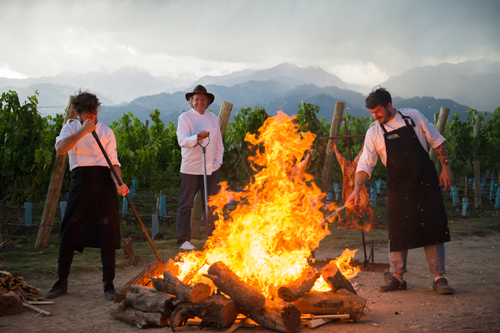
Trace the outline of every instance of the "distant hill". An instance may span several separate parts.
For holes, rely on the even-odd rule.
[[[214,85],[207,85],[207,90],[216,96],[215,101],[210,107],[217,115],[223,101],[233,103],[232,119],[238,110],[245,107],[253,108],[257,105],[265,108],[269,115],[274,115],[279,109],[289,115],[294,115],[298,110],[298,104],[303,101],[320,106],[319,118],[325,118],[328,122],[332,118],[336,100],[346,102],[344,113],[348,112],[354,116],[370,117],[370,113],[364,107],[365,96],[354,91],[342,89],[333,86],[320,88],[312,84],[305,84],[291,89],[282,83],[274,81],[251,81],[229,87]],[[165,122],[176,122],[179,115],[190,108],[185,99],[185,92],[177,92],[172,94],[166,93],[138,98],[127,104],[116,106],[103,106],[100,113],[100,121],[108,124],[115,120],[119,119],[124,112],[133,112],[135,116],[143,121],[149,118],[149,113],[156,108],[161,112],[161,119]],[[440,107],[449,107],[452,113],[459,112],[462,116],[470,108],[450,100],[437,99],[430,97],[418,97],[407,99],[395,97],[393,101],[394,106],[399,108],[406,107],[419,109],[423,113],[432,121],[434,113],[439,113]]]
[[[484,111],[493,112],[496,108],[500,107],[500,96],[499,92],[500,82],[500,63],[491,63],[484,61],[468,61],[458,64],[442,64],[435,66],[427,66],[412,69],[401,75],[390,78],[381,85],[388,89],[393,96],[398,96],[404,98],[411,98],[417,96],[431,96],[437,98],[451,99],[457,102],[471,107],[479,111]]]
[[[89,89],[97,94],[103,103],[101,114],[101,121],[108,123],[121,117],[122,113],[131,111],[142,120],[149,118],[149,113],[156,108],[162,111],[162,120],[176,122],[179,114],[188,109],[184,95],[198,84],[203,84],[217,97],[211,109],[218,111],[222,102],[227,101],[234,104],[233,114],[242,107],[253,107],[257,105],[266,108],[269,114],[274,114],[278,110],[282,110],[288,114],[295,114],[301,100],[320,105],[320,117],[327,119],[332,117],[335,101],[339,100],[346,102],[346,111],[356,116],[367,115],[364,105],[364,94],[369,88],[347,84],[337,77],[319,68],[301,68],[293,64],[285,63],[268,69],[258,70],[245,70],[221,76],[205,76],[193,82],[165,77],[154,77],[146,72],[129,68],[123,68],[111,74],[96,72],[81,74],[69,72],[51,77],[20,79],[12,79],[0,78],[0,91],[15,89],[23,99],[35,91],[39,90],[40,112],[45,114],[64,111],[69,96],[77,92],[79,88]],[[491,63],[483,61],[469,61],[457,64],[444,64],[413,69],[401,75],[392,77],[383,84],[391,93],[395,101],[402,101],[400,107],[411,106],[419,109],[426,114],[438,113],[440,106],[447,106],[460,112],[471,107],[480,111],[485,110],[491,112],[500,105],[500,95],[497,91],[500,84],[500,63]]]
[[[63,85],[46,83],[41,83],[37,84],[33,84],[27,87],[22,88],[16,87],[9,87],[9,86],[0,88],[0,94],[7,91],[12,90],[16,91],[21,102],[27,101],[27,97],[34,95],[36,90],[38,93],[39,111],[44,115],[54,115],[57,113],[64,113],[69,101],[70,96],[76,94],[74,93],[78,90],[73,87],[67,85]],[[107,105],[113,105],[114,103],[105,96],[99,93],[93,92],[97,95],[102,104]]]
[[[19,79],[14,79],[0,78],[0,87],[25,88],[31,86],[36,87],[41,84],[52,84],[63,85],[73,87],[73,94],[80,89],[94,91],[102,96],[106,96],[109,102],[105,104],[112,105],[124,102],[129,102],[138,97],[158,94],[166,90],[175,86],[187,85],[190,82],[186,80],[175,80],[171,78],[163,77],[155,77],[144,71],[124,67],[110,74],[99,72],[91,72],[86,74],[82,74],[71,72],[66,72],[55,76],[47,77]]]
[[[358,91],[366,91],[367,87],[356,85],[351,85],[346,83],[336,76],[328,73],[322,69],[313,67],[303,68],[297,66],[293,64],[284,63],[268,69],[252,71],[248,70],[233,73],[226,75],[214,77],[212,76],[205,76],[195,81],[192,85],[200,84],[204,85],[215,84],[229,87],[251,81],[263,81],[278,80],[282,83],[292,86],[304,84],[313,84],[319,87],[335,86],[340,88]]]

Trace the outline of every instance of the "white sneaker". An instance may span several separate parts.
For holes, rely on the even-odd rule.
[[[190,241],[185,241],[180,247],[180,249],[185,250],[192,250],[197,248],[191,244]]]

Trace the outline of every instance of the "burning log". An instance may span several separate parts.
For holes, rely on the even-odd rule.
[[[207,323],[214,323],[227,326],[232,324],[237,317],[239,308],[235,301],[229,299],[221,295],[213,295],[203,302],[198,304],[186,303],[179,305],[172,314],[170,327],[171,326],[172,330],[179,326],[188,319],[191,318],[198,317],[202,319],[201,326],[203,326]]]
[[[21,312],[23,309],[23,303],[20,299],[20,296],[13,291],[10,291],[1,295],[0,296],[0,316],[13,314]]]
[[[343,314],[349,314],[351,319],[355,322],[358,322],[363,312],[367,300],[344,289],[340,289],[336,291],[320,292],[314,291],[306,294],[302,297],[294,302],[293,303],[302,313],[306,313],[316,315]]]
[[[167,314],[171,314],[175,307],[173,304],[175,297],[159,292],[153,288],[141,286],[142,285],[133,285],[130,292],[126,294],[126,305],[133,308],[133,309],[145,312],[159,312]]]
[[[125,304],[126,300],[122,302],[113,304],[110,309],[110,316],[115,319],[123,321],[136,326],[141,329],[145,328],[154,327],[166,327],[169,322],[170,315],[159,312],[154,313],[150,312],[142,312],[129,307]]]
[[[321,274],[323,278],[332,289],[334,291],[343,288],[347,290],[352,293],[357,294],[351,284],[344,276],[341,272],[336,264],[331,263],[324,266],[322,270]]]
[[[212,280],[217,288],[222,292],[238,303],[241,307],[242,313],[249,314],[250,312],[261,313],[265,305],[266,301],[265,297],[257,290],[241,280],[238,276],[227,267],[223,262],[219,261],[211,265],[206,276]]]
[[[292,302],[303,296],[306,293],[310,291],[314,284],[317,278],[317,275],[315,269],[309,266],[306,267],[299,278],[288,285],[280,287],[278,291],[278,295],[281,299],[285,301]]]
[[[129,292],[132,285],[136,285],[151,286],[151,281],[148,276],[159,276],[163,273],[166,268],[175,274],[176,268],[175,263],[172,259],[168,259],[167,265],[159,261],[154,262],[144,269],[135,277],[126,283],[116,294],[114,301],[115,303],[119,303],[127,298],[125,295]]]
[[[288,333],[297,331],[300,329],[301,321],[301,312],[294,304],[282,301],[272,301],[266,300],[264,310],[262,313],[252,312],[248,316],[258,324],[265,327],[275,330]]]
[[[191,303],[200,303],[206,300],[210,296],[211,292],[211,287],[203,283],[198,283],[192,286],[187,285],[182,282],[173,274],[169,271],[165,270],[163,274],[163,278],[149,278],[152,280],[153,286],[156,290],[160,291],[177,296],[177,300],[172,303],[176,306],[179,304],[188,302]]]

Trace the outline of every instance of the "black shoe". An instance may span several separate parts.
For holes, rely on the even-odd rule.
[[[387,278],[386,282],[378,287],[377,290],[380,292],[385,292],[401,290],[405,290],[407,289],[407,285],[406,281],[400,282],[399,280],[392,276],[389,277],[391,278]]]
[[[440,294],[453,294],[454,292],[453,288],[448,284],[447,279],[443,277],[438,279],[433,282],[433,289]]]
[[[52,299],[56,298],[66,293],[67,293],[68,284],[68,280],[66,279],[59,279],[54,285],[51,290],[47,293],[47,298]]]
[[[104,294],[105,298],[109,301],[113,301],[116,294],[116,292],[113,283],[104,283]]]

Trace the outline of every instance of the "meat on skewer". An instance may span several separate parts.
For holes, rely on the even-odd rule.
[[[358,162],[363,150],[363,147],[353,162],[351,162],[343,157],[338,150],[335,143],[330,143],[335,153],[343,174],[343,182],[342,201],[347,205],[346,201],[354,190],[355,175]],[[350,216],[353,212],[357,215],[360,221],[363,219],[363,212],[366,212],[371,218],[373,225],[376,225],[374,214],[370,207],[369,208],[370,198],[368,192],[364,184],[360,191],[359,199],[357,205],[351,205],[346,210],[346,215],[347,225],[351,224]]]

